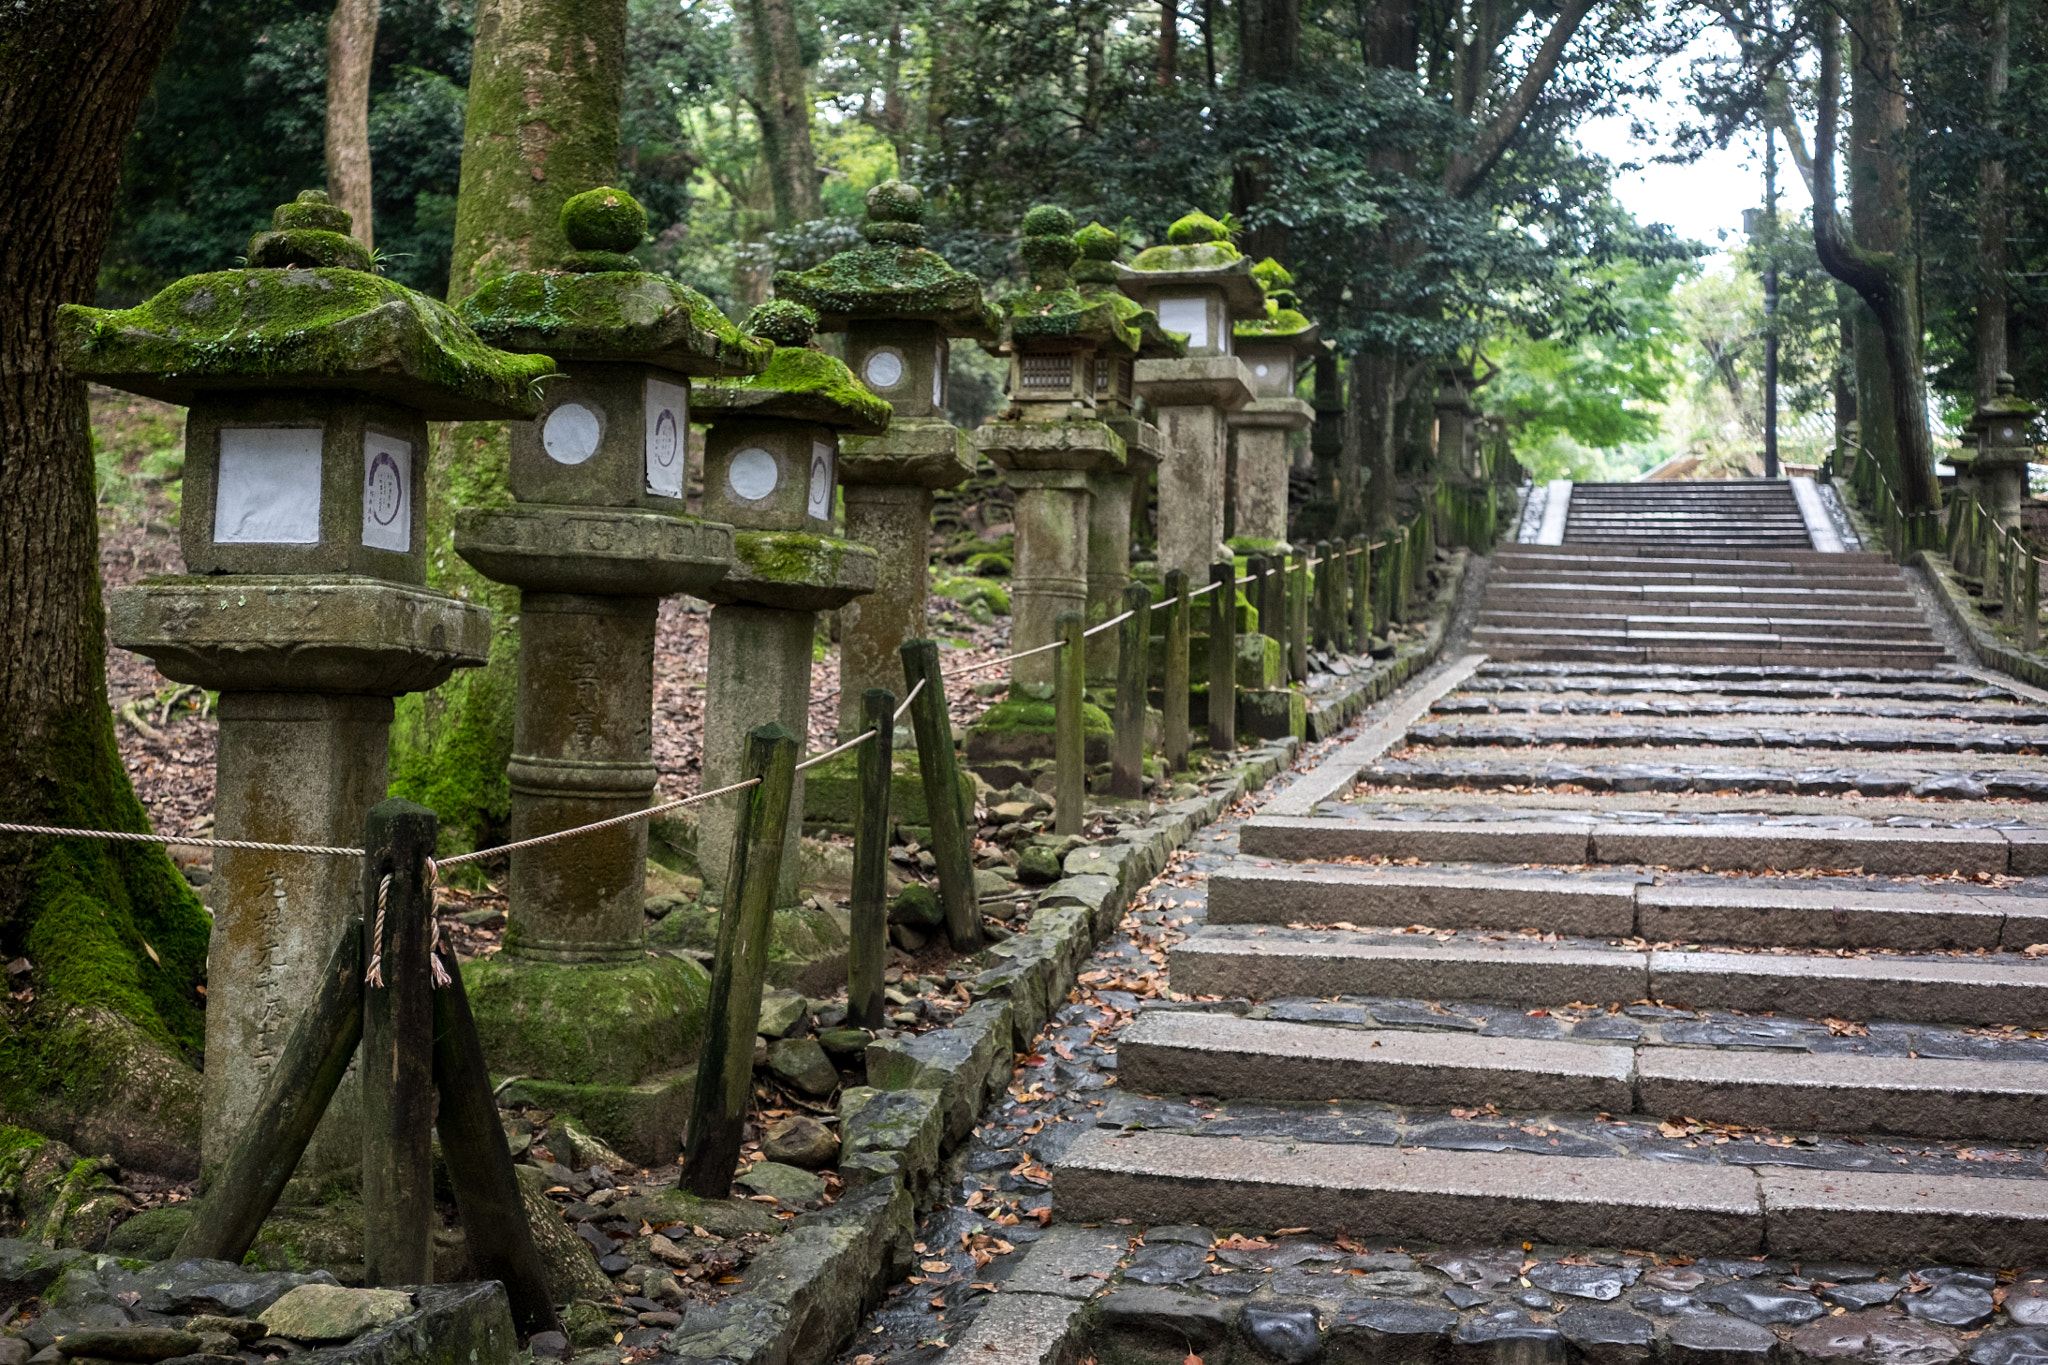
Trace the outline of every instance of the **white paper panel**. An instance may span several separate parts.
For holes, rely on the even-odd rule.
[[[755,502],[763,500],[773,493],[779,481],[780,471],[776,460],[769,452],[758,447],[750,447],[740,451],[733,457],[728,472],[727,481],[730,492],[742,501]]]
[[[834,452],[831,445],[821,442],[814,442],[812,455],[808,505],[807,510],[812,519],[828,519],[831,513],[834,478]]]
[[[1161,326],[1166,330],[1187,333],[1190,350],[1210,347],[1208,302],[1204,297],[1190,298],[1167,298],[1159,301],[1158,312]]]
[[[373,431],[365,436],[362,543],[367,547],[404,553],[410,551],[412,449],[409,442]]]
[[[320,538],[322,428],[225,428],[221,430],[214,533],[215,543],[317,544]]]
[[[645,465],[646,491],[652,495],[675,498],[684,497],[684,477],[687,455],[688,391],[686,386],[650,377],[645,384]]]
[[[543,422],[543,448],[552,460],[563,465],[574,466],[586,462],[596,451],[602,438],[602,426],[599,416],[589,408],[577,403],[566,403],[552,410]]]

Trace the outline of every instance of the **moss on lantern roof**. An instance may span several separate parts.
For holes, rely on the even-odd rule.
[[[1290,289],[1294,282],[1293,276],[1280,262],[1269,256],[1252,267],[1251,274],[1255,282],[1270,295],[1282,290]]]
[[[1186,339],[1183,334],[1166,332],[1159,324],[1156,314],[1116,288],[1120,273],[1115,259],[1122,249],[1122,240],[1113,230],[1093,222],[1074,235],[1081,255],[1069,272],[1083,298],[1106,305],[1113,311],[1121,328],[1136,335],[1136,353],[1141,358],[1180,358],[1186,354]]]
[[[1110,298],[1069,288],[1054,290],[1028,289],[1005,295],[1000,301],[1006,339],[1020,340],[1061,338],[1089,341],[1135,353],[1142,340],[1129,315]]]
[[[810,422],[853,434],[874,435],[886,431],[894,414],[891,405],[868,390],[839,359],[804,346],[777,347],[764,372],[739,378],[711,381],[694,386],[691,397],[692,419],[710,421],[725,418],[749,417]]]
[[[1182,272],[1220,269],[1243,259],[1243,253],[1229,241],[1229,230],[1224,224],[1199,210],[1183,216],[1168,228],[1167,244],[1152,247],[1140,252],[1132,263],[1132,269],[1150,272]]]
[[[373,394],[414,409],[430,420],[531,419],[540,406],[535,381],[555,370],[548,356],[513,354],[486,344],[445,304],[384,278],[343,267],[231,270],[185,277],[133,309],[111,311],[70,304],[60,309],[60,353],[72,374],[185,406],[207,393],[272,389],[338,389]]]
[[[773,282],[778,297],[795,300],[815,310],[824,330],[843,330],[850,320],[903,319],[938,324],[948,335],[990,340],[998,334],[999,318],[983,298],[980,280],[926,248],[922,193],[916,186],[892,178],[875,185],[866,196],[867,220],[860,228],[866,244],[840,252],[809,271],[778,271]]]
[[[1279,300],[1268,298],[1263,317],[1237,321],[1233,326],[1233,336],[1243,339],[1285,340],[1300,350],[1312,349],[1319,339],[1319,325],[1292,307],[1283,307]]]
[[[487,280],[460,305],[463,318],[484,340],[513,351],[546,353],[560,360],[639,361],[689,375],[705,377],[757,373],[768,364],[773,344],[743,332],[699,293],[671,279],[641,271],[582,273],[555,271],[517,271]]]

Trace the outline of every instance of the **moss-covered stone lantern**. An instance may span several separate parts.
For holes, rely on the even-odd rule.
[[[1231,495],[1233,548],[1246,553],[1292,550],[1287,543],[1289,437],[1314,423],[1315,409],[1294,394],[1301,365],[1314,357],[1320,345],[1320,327],[1297,310],[1291,275],[1271,257],[1252,268],[1252,277],[1266,294],[1261,315],[1235,322],[1233,332],[1237,354],[1251,373],[1255,395],[1248,404],[1228,414],[1236,451]]]
[[[934,490],[959,485],[974,471],[974,454],[967,435],[946,418],[950,344],[957,339],[994,342],[998,323],[976,279],[927,248],[923,196],[917,187],[892,178],[867,193],[863,243],[801,273],[781,272],[774,278],[777,297],[812,308],[823,331],[845,331],[847,364],[867,388],[890,404],[895,414],[884,434],[843,436],[839,466],[847,538],[875,549],[879,557],[876,591],[847,604],[840,616],[839,732],[848,737],[860,728],[862,696],[871,687],[902,691],[901,644],[925,633],[929,590],[929,541]]]
[[[483,575],[520,589],[518,675],[510,782],[510,837],[516,841],[646,808],[657,798],[652,743],[654,641],[661,596],[703,591],[726,575],[733,559],[732,528],[685,513],[690,379],[757,372],[768,364],[772,344],[745,336],[693,289],[641,270],[627,252],[645,237],[645,211],[626,192],[600,187],[568,198],[559,219],[569,249],[554,268],[511,272],[485,281],[460,307],[477,333],[505,350],[551,354],[564,372],[547,384],[537,420],[510,428],[509,504],[458,510],[454,548]],[[689,1097],[680,1075],[696,1039],[694,1015],[673,1002],[702,996],[702,971],[693,963],[644,951],[646,821],[512,853],[505,951],[465,971],[492,1065],[525,1076],[530,1099],[576,1112],[634,1160],[670,1159]],[[605,1009],[585,1008],[596,992],[608,998]]]
[[[1091,488],[1102,476],[1124,477],[1126,443],[1102,418],[1108,408],[1099,398],[1098,375],[1109,393],[1126,384],[1140,337],[1116,303],[1078,291],[1070,271],[1079,255],[1073,215],[1059,206],[1039,205],[1026,213],[1021,224],[1021,254],[1030,274],[1029,286],[1002,296],[997,306],[1003,322],[1000,352],[1009,360],[1008,407],[974,433],[975,444],[998,466],[1016,492],[1016,553],[1012,592],[1012,648],[1027,651],[1054,641],[1058,615],[1089,609]],[[969,736],[969,758],[977,762],[1051,756],[1051,732],[1019,734],[1004,706],[997,706]],[[1012,705],[1049,696],[1057,655],[1044,653],[1018,660],[1012,668]],[[1000,753],[988,747],[1000,735]]]
[[[1180,569],[1197,581],[1206,580],[1208,565],[1228,553],[1223,541],[1226,416],[1253,400],[1255,386],[1251,372],[1234,352],[1234,328],[1239,321],[1263,317],[1265,298],[1243,256],[1229,241],[1225,226],[1204,213],[1192,212],[1170,226],[1167,244],[1147,248],[1119,272],[1122,289],[1155,312],[1163,329],[1186,336],[1186,358],[1138,361],[1134,387],[1154,406],[1167,451],[1158,473],[1159,562],[1162,569]]]
[[[1968,467],[1982,504],[2002,526],[2017,528],[2026,491],[2028,466],[2034,451],[2035,405],[2015,396],[2014,378],[2008,373],[1998,375],[1996,397],[1978,406],[1970,422],[1978,434],[1978,450]]]
[[[711,616],[703,750],[703,784],[707,789],[739,781],[746,734],[773,720],[798,735],[808,734],[815,613],[839,608],[877,587],[879,557],[873,548],[832,535],[841,434],[878,435],[890,428],[891,409],[838,360],[809,346],[816,315],[793,301],[777,300],[753,309],[744,328],[777,343],[772,360],[760,375],[703,385],[697,396],[697,420],[708,423],[703,502],[704,513],[736,527],[734,570],[703,596],[716,604]],[[698,851],[708,901],[721,904],[728,877],[734,805],[715,801],[702,808]],[[779,906],[796,905],[803,774],[798,775],[782,868]]]
[[[530,417],[550,360],[491,349],[442,303],[375,275],[346,213],[313,191],[276,210],[272,228],[251,239],[245,268],[189,276],[125,312],[67,305],[59,314],[65,363],[75,375],[188,407],[181,540],[186,571],[109,593],[113,641],[152,659],[170,679],[220,691],[215,836],[227,839],[358,847],[369,807],[384,798],[393,696],[427,689],[487,658],[489,612],[424,586],[428,421]],[[202,1161],[218,1163],[238,1135],[339,937],[361,906],[361,866],[354,860],[220,849],[213,868]],[[330,1123],[308,1162],[325,1169],[359,1159],[360,1151]]]

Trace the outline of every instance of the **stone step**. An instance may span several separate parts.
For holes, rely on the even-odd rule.
[[[1573,614],[1621,614],[1654,613],[1682,617],[1718,617],[1882,621],[1924,624],[1925,618],[1907,597],[1901,596],[1875,602],[1863,599],[1828,601],[1759,601],[1741,597],[1712,599],[1660,594],[1648,598],[1639,593],[1603,592],[1564,595],[1539,591],[1489,593],[1482,608],[1483,613],[1531,612]]]
[[[1682,1008],[1770,1011],[1812,1018],[1883,1019],[2039,1028],[2048,1023],[2048,964],[2008,954],[1991,957],[1841,957],[1814,954],[1647,950],[1410,935],[1396,939],[1338,930],[1252,929],[1212,925],[1171,948],[1169,972],[1175,991],[1193,995],[1257,1000],[1299,996],[1371,995],[1419,999],[1465,999],[1534,1006],[1570,1001],[1604,1004],[1654,1000]]]
[[[1391,760],[1371,765],[1359,779],[1373,788],[1395,787],[1418,790],[1517,791],[1568,786],[1592,793],[1623,792],[1710,795],[1750,793],[1826,797],[1853,793],[1864,797],[1916,797],[1930,799],[2048,801],[2048,772],[2013,770],[1978,771],[1945,769],[1869,769],[1838,767],[1774,768],[1749,766],[1740,762],[1670,763],[1648,756],[1624,762],[1592,763],[1507,758]]]
[[[1369,1228],[1376,1237],[1417,1239],[1449,1245],[1540,1243],[1682,1251],[1686,1254],[1899,1262],[1924,1259],[1997,1266],[2022,1265],[2048,1258],[2048,1181],[1854,1172],[1492,1152],[1441,1151],[1289,1140],[1242,1140],[1095,1129],[1080,1135],[1054,1169],[1054,1216],[1064,1222],[1097,1223],[1126,1217],[1141,1225],[1187,1224],[1262,1229],[1297,1226],[1325,1236]]]
[[[1413,747],[1512,747],[1558,745],[1586,749],[1699,746],[1745,749],[1780,748],[1822,751],[2025,754],[2035,749],[2039,738],[2026,730],[1966,721],[1900,720],[1883,729],[1836,723],[1821,729],[1817,721],[1799,725],[1796,718],[1725,716],[1710,725],[1657,716],[1603,722],[1594,718],[1540,715],[1506,718],[1497,722],[1459,719],[1418,723],[1409,728],[1405,741]]]
[[[1621,1044],[1350,1027],[1245,1018],[1222,1012],[1149,1009],[1118,1037],[1119,1086],[1146,1095],[1213,1095],[1272,1101],[1355,1100],[1424,1107],[1494,1107],[1507,1111],[1577,1110],[1826,1133],[1886,1133],[1919,1138],[2031,1142],[2048,1126],[2048,1064],[1889,1057]]]
[[[1424,925],[1445,929],[1538,930],[1572,936],[1761,947],[1877,948],[1908,952],[2002,948],[2016,952],[2048,941],[2048,897],[1932,891],[1861,891],[1748,879],[1710,886],[1656,885],[1644,880],[1464,872],[1447,869],[1310,864],[1266,865],[1240,858],[1210,874],[1206,918],[1213,925]]]
[[[1895,576],[1901,571],[1885,556],[1870,552],[1824,553],[1806,548],[1762,552],[1668,549],[1654,545],[1633,547],[1609,545],[1587,546],[1553,546],[1519,544],[1496,547],[1493,558],[1496,569],[1543,564],[1581,564],[1608,570],[1629,562],[1641,562],[1645,568],[1713,567],[1732,572],[1772,572],[1789,575],[1812,570],[1837,573],[1879,572]]]
[[[1476,624],[1483,628],[1535,631],[1574,638],[1625,638],[1709,635],[1713,637],[1771,642],[1792,638],[1861,641],[1876,644],[1894,642],[1934,642],[1933,628],[1922,619],[1846,619],[1825,615],[1782,615],[1766,612],[1745,615],[1653,612],[1613,613],[1584,609],[1574,612],[1546,611],[1489,604],[1478,613]]]
[[[1621,864],[1667,868],[1749,872],[1857,869],[1868,875],[2039,875],[2048,871],[2048,828],[1907,828],[1879,826],[1836,828],[1775,824],[1605,823],[1552,819],[1477,821],[1254,816],[1240,828],[1241,852],[1257,858],[1334,861],[1346,858],[1566,866]]]
[[[1770,649],[1745,646],[1664,643],[1660,644],[1569,645],[1515,637],[1512,632],[1474,630],[1472,643],[1497,658],[1535,662],[1574,662],[1600,667],[1626,663],[1683,667],[1737,665],[1759,666],[1852,667],[1879,652],[1885,657],[1931,664],[1948,661],[1948,653],[1922,646],[1902,646],[1889,651],[1815,648],[1786,645]]]
[[[1742,716],[1853,716],[1914,720],[1940,720],[2013,726],[2048,726],[2048,708],[1994,702],[1898,700],[1876,692],[1838,698],[1822,695],[1803,697],[1682,694],[1665,697],[1638,692],[1577,697],[1488,690],[1439,698],[1430,708],[1432,715],[1539,715],[1592,716],[1634,715],[1679,718]]]
[[[1598,671],[1580,670],[1558,671],[1555,667],[1491,660],[1479,669],[1459,695],[1495,695],[1529,697],[1626,695],[1631,696],[1853,699],[1871,698],[1908,701],[2017,702],[2023,698],[2008,689],[1955,680],[1940,672],[1906,672],[1889,681],[1874,678],[1890,670],[1774,670],[1767,676],[1755,670],[1647,670],[1625,667]]]

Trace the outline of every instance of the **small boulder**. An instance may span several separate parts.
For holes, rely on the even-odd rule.
[[[832,1094],[839,1086],[839,1075],[820,1043],[812,1038],[778,1040],[769,1046],[768,1068],[772,1075],[809,1095],[822,1097]]]
[[[855,1028],[838,1028],[819,1033],[818,1040],[828,1054],[843,1056],[863,1054],[871,1039],[867,1030]]]
[[[758,1033],[770,1039],[780,1039],[802,1031],[802,1025],[807,1012],[807,1002],[803,996],[791,993],[773,992],[764,995],[761,1001]]]
[[[760,1161],[736,1178],[735,1183],[757,1195],[767,1195],[790,1207],[798,1207],[822,1199],[826,1186],[822,1178],[808,1171],[773,1161]]]
[[[600,1139],[593,1135],[578,1119],[558,1117],[552,1125],[551,1141],[557,1149],[562,1146],[568,1147],[569,1163],[573,1169],[584,1170],[594,1165],[600,1165],[613,1172],[631,1168],[631,1164]]]
[[[1063,866],[1050,847],[1034,844],[1021,850],[1016,870],[1018,881],[1030,885],[1045,885],[1059,880],[1063,874]]]
[[[793,1115],[777,1122],[769,1128],[761,1144],[763,1155],[772,1161],[809,1169],[819,1169],[837,1162],[840,1146],[838,1137],[822,1123],[806,1115]]]
[[[339,1286],[308,1284],[289,1291],[258,1317],[272,1335],[303,1342],[335,1342],[351,1340],[363,1333],[389,1324],[413,1309],[412,1294],[392,1289],[355,1289]]]
[[[87,1327],[70,1332],[57,1339],[57,1349],[65,1357],[95,1357],[116,1361],[150,1363],[195,1353],[201,1348],[200,1338],[196,1334],[163,1327],[134,1326],[130,1327]]]
[[[933,927],[943,923],[943,911],[937,896],[931,888],[921,883],[911,883],[890,902],[888,910],[888,922],[915,927]]]

